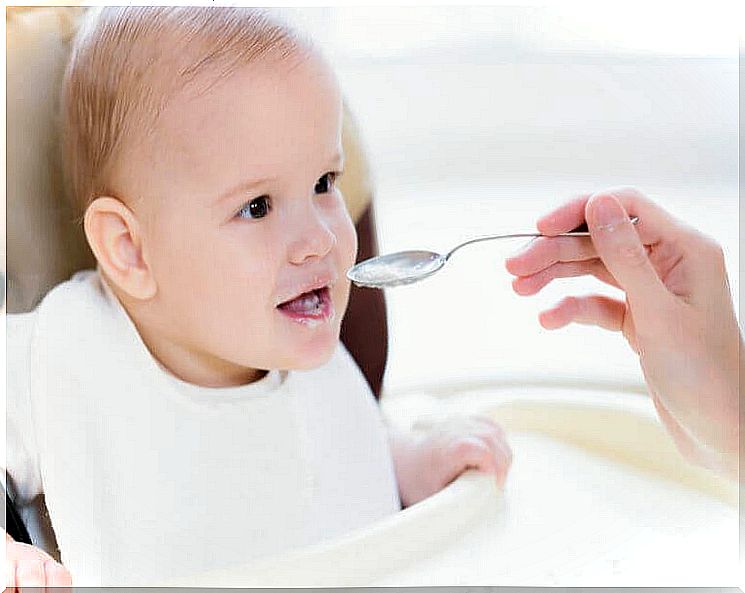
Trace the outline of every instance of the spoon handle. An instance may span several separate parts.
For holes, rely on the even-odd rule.
[[[471,239],[458,245],[452,249],[445,255],[444,259],[448,260],[452,255],[456,251],[467,245],[478,242],[500,239],[523,238],[532,238],[546,236],[541,233],[516,233],[512,234],[488,235]],[[565,236],[586,237],[591,235],[586,222],[571,231],[564,233],[551,236]],[[639,219],[636,215],[630,218],[630,222],[634,225],[638,224]]]

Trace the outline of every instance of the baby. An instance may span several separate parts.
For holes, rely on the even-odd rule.
[[[503,484],[512,457],[502,431],[490,421],[475,418],[418,435],[387,430],[363,376],[338,339],[350,288],[344,272],[355,262],[356,235],[336,183],[343,170],[340,90],[331,69],[311,43],[265,12],[246,8],[126,8],[92,12],[79,32],[65,77],[63,96],[64,155],[72,196],[81,211],[85,233],[98,265],[53,289],[32,313],[8,317],[8,478],[22,510],[43,492],[64,568],[39,548],[8,540],[8,586],[151,584],[308,545],[369,524],[433,494],[469,468],[490,472]]]

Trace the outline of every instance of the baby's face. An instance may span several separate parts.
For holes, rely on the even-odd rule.
[[[201,365],[211,365],[227,379],[216,378],[213,384],[239,384],[247,369],[308,369],[328,361],[336,345],[349,293],[346,271],[354,262],[357,247],[355,231],[334,178],[343,166],[341,139],[341,97],[333,74],[318,57],[308,56],[281,62],[256,63],[244,68],[201,94],[181,93],[162,112],[152,144],[133,160],[124,174],[134,181],[142,198],[132,206],[145,231],[145,257],[153,269],[158,289],[149,309],[160,341]]]

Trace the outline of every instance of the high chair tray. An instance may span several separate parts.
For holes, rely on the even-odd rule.
[[[551,586],[738,586],[738,486],[687,463],[676,451],[646,396],[615,390],[491,385],[442,393],[395,394],[384,399],[384,413],[395,423],[431,422],[455,413],[478,413],[490,415],[505,427],[515,457],[505,490],[500,491],[491,477],[467,473],[436,495],[385,520],[332,541],[243,566],[185,577],[172,585],[227,587],[436,586],[453,585]]]

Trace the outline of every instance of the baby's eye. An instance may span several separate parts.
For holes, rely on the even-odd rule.
[[[322,194],[330,192],[334,188],[334,183],[338,175],[336,172],[328,172],[321,177],[316,184],[314,190],[315,194]]]
[[[241,218],[258,219],[265,217],[270,212],[271,208],[268,196],[263,195],[253,199],[244,205],[236,215]]]

